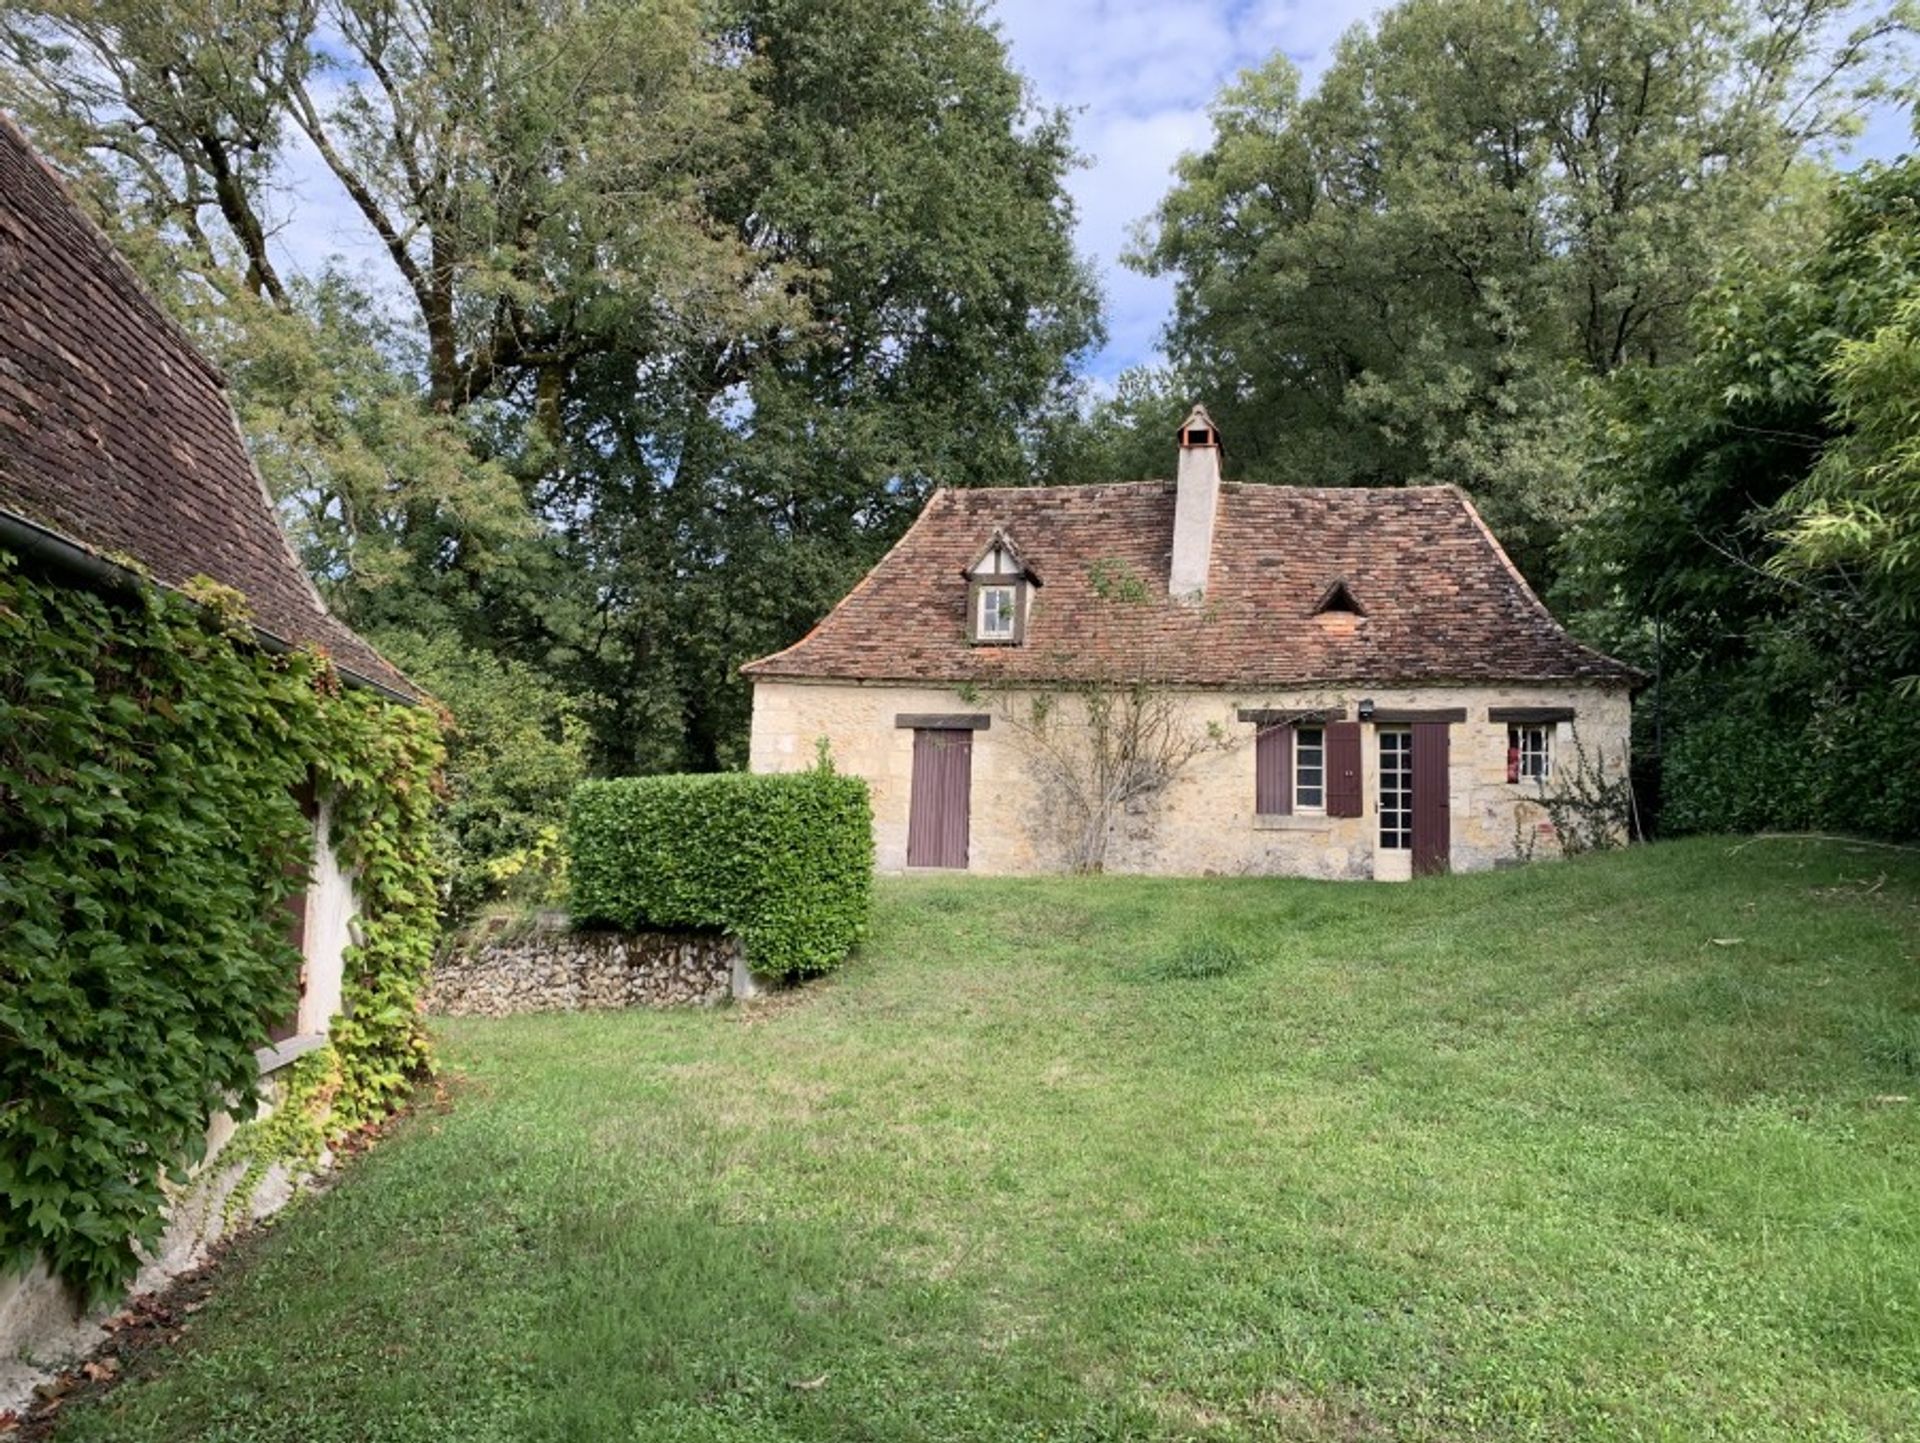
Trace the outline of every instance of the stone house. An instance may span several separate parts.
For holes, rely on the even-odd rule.
[[[258,645],[276,652],[307,645],[328,652],[346,685],[368,688],[403,706],[422,702],[420,692],[370,645],[328,612],[277,523],[271,500],[246,448],[220,372],[200,355],[8,118],[0,114],[0,555],[54,585],[110,592],[151,584],[177,589],[199,576],[224,584],[246,597]],[[269,1075],[322,1042],[343,1001],[343,956],[356,907],[353,878],[339,866],[329,842],[329,799],[308,789],[300,798],[314,829],[309,886],[289,904],[288,933],[302,955],[298,1010],[259,1040],[258,1066]],[[0,1400],[21,1347],[71,1319],[71,1302],[38,1265],[24,1274],[0,1270]],[[210,1152],[233,1130],[231,1119],[217,1116],[209,1134]]]
[[[245,596],[259,643],[272,651],[310,645],[328,653],[344,680],[410,706],[423,699],[412,683],[326,608],[280,528],[270,497],[247,451],[220,372],[196,350],[9,120],[0,115],[0,549],[63,585],[121,589],[143,577],[175,589],[202,575]],[[314,880],[288,923],[306,958],[299,1013],[286,1022],[262,1066],[277,1065],[322,1039],[341,999],[341,956],[354,907],[351,880],[340,873],[328,846],[327,797],[301,797],[314,825]]]
[[[1176,874],[1242,873],[1398,879],[1421,873],[1484,868],[1554,847],[1540,800],[1584,767],[1590,778],[1624,779],[1635,670],[1571,639],[1537,598],[1463,493],[1449,486],[1382,490],[1284,487],[1222,482],[1220,436],[1202,407],[1180,429],[1175,482],[936,492],[896,546],[813,631],[792,647],[742,668],[754,686],[751,767],[769,772],[812,765],[823,737],[835,764],[872,784],[879,867],[890,872],[937,866],[1000,874],[1048,871],[1096,860],[1108,870]],[[1124,771],[1159,773],[1091,823],[1103,832],[1091,849],[1075,843],[1103,779]]]

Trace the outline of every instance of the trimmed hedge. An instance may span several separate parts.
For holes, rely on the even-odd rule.
[[[569,829],[572,914],[576,923],[636,928],[717,928],[739,939],[754,970],[794,978],[824,974],[838,966],[867,930],[871,900],[874,854],[868,790],[865,781],[819,770],[774,776],[731,773],[586,781],[574,791]]]

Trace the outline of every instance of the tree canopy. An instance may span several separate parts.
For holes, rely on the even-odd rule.
[[[376,639],[427,632],[524,667],[556,696],[529,716],[583,719],[592,764],[616,772],[717,766],[743,760],[748,698],[738,664],[789,643],[857,579],[935,484],[1007,485],[1026,479],[1031,431],[1065,396],[1072,362],[1100,333],[1096,288],[1072,248],[1067,120],[1036,105],[972,0],[120,0],[0,0],[0,100],[69,171],[125,248],[228,373],[248,435],[310,568],[341,613]],[[293,172],[328,178],[377,242],[372,265],[291,268],[280,230],[308,223]],[[459,664],[436,645],[437,675]]]
[[[1884,45],[1899,17],[1830,0],[1766,6],[1739,0],[1544,5],[1535,0],[1406,0],[1343,39],[1330,68],[1310,93],[1284,54],[1241,78],[1216,103],[1212,145],[1181,163],[1177,182],[1142,235],[1134,263],[1177,282],[1168,348],[1189,389],[1208,397],[1247,477],[1310,484],[1460,483],[1476,495],[1524,562],[1538,571],[1559,528],[1582,504],[1578,471],[1587,386],[1627,366],[1676,359],[1692,345],[1686,310],[1733,241],[1758,249],[1791,242],[1796,211],[1780,202],[1815,182],[1810,159],[1854,121],[1861,98],[1883,85]]]

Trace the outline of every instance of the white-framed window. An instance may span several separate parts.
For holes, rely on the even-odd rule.
[[[1411,730],[1379,728],[1378,816],[1381,848],[1391,850],[1406,850],[1412,847],[1412,735]]]
[[[1296,812],[1323,813],[1325,808],[1325,729],[1318,725],[1303,725],[1296,728],[1294,751],[1294,802]]]
[[[1552,775],[1552,744],[1554,727],[1544,724],[1510,724],[1508,730],[1508,782],[1545,781]]]
[[[1016,637],[1017,599],[1017,586],[1010,584],[981,585],[978,589],[976,636],[982,640],[1012,640]]]

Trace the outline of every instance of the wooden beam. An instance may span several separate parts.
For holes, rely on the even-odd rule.
[[[1577,713],[1573,707],[1527,706],[1508,707],[1490,707],[1488,711],[1488,722],[1529,725],[1542,725],[1573,721]]]
[[[1467,719],[1467,711],[1465,707],[1451,708],[1382,708],[1376,709],[1371,719],[1375,724],[1404,725],[1419,723],[1464,723]]]
[[[895,724],[897,728],[977,731],[990,729],[991,717],[986,714],[904,714],[897,714]]]
[[[1304,722],[1335,722],[1345,720],[1348,713],[1344,707],[1300,709],[1238,708],[1237,721],[1263,726],[1283,725]]]

